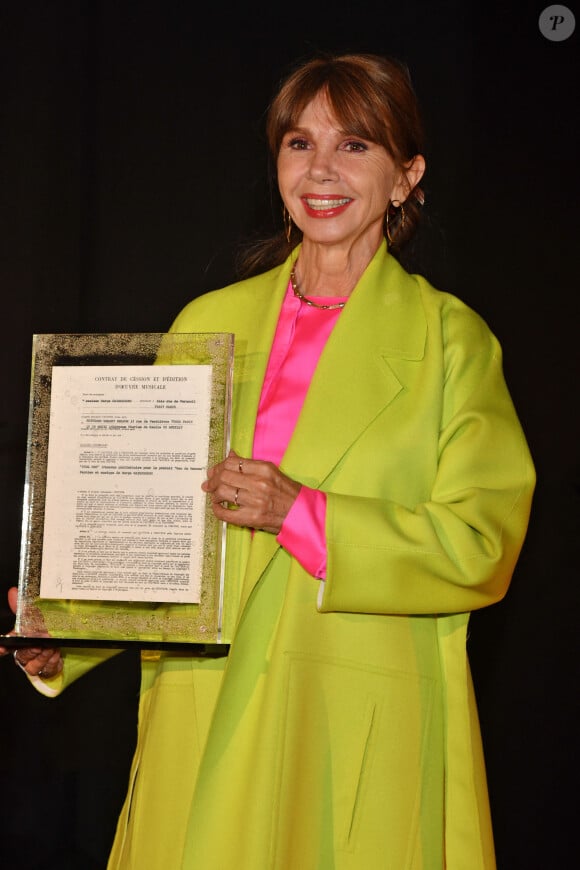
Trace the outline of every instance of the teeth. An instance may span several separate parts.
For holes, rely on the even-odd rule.
[[[334,198],[330,199],[311,199],[307,198],[306,201],[310,208],[322,210],[344,205],[350,202],[350,198],[346,198],[338,199]]]

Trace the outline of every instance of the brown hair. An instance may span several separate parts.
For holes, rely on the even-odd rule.
[[[321,55],[301,64],[285,79],[270,105],[266,121],[266,132],[273,171],[285,133],[296,126],[300,115],[309,103],[322,91],[327,95],[335,115],[346,132],[383,145],[398,167],[404,169],[415,156],[423,152],[423,128],[417,100],[407,67],[398,60],[371,54]],[[289,241],[282,230],[272,238],[258,243],[247,251],[241,262],[243,271],[248,274],[282,263],[302,237],[301,231],[293,224]],[[404,207],[405,220],[400,220],[400,210],[390,212],[390,234],[393,240],[389,245],[391,252],[397,254],[415,231],[424,199],[421,189],[416,186],[409,194]]]

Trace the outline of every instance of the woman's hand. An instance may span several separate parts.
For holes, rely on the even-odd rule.
[[[14,659],[29,676],[38,676],[44,679],[50,679],[62,671],[63,661],[59,649],[51,648],[27,647],[14,650]],[[8,601],[11,611],[16,614],[18,592],[17,587],[11,587],[8,591]],[[12,650],[0,645],[0,655],[5,655]]]
[[[10,587],[7,595],[8,599],[8,603],[11,611],[16,615],[17,605],[18,591],[17,587]],[[0,656],[6,655],[10,652],[12,652],[12,650],[4,646],[0,646]],[[10,635],[14,634],[14,630],[7,633]]]
[[[217,518],[232,524],[266,531],[276,535],[280,532],[282,524],[300,491],[301,485],[284,475],[273,463],[243,458],[231,451],[226,459],[208,471],[208,477],[201,488],[210,495],[213,501],[213,511]]]

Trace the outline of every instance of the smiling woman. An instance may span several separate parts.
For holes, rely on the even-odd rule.
[[[421,179],[426,163],[420,154],[415,154],[405,166],[399,166],[383,144],[355,136],[351,130],[343,128],[326,91],[318,93],[299,115],[296,126],[284,134],[277,162],[279,190],[290,217],[303,233],[303,244],[296,272],[300,271],[301,283],[317,296],[350,294],[383,238],[385,214],[391,203],[400,207]]]
[[[468,613],[504,597],[525,536],[535,479],[531,458],[503,376],[499,343],[481,318],[458,299],[407,273],[393,255],[412,235],[423,199],[419,184],[425,170],[416,100],[407,70],[394,60],[361,54],[312,59],[292,72],[274,99],[267,120],[268,138],[287,218],[285,231],[248,252],[245,264],[252,276],[192,301],[170,327],[177,332],[232,332],[236,337],[231,453],[209,471],[203,485],[217,517],[227,524],[224,637],[231,642],[229,658],[209,660],[167,653],[143,662],[139,733],[128,793],[108,866],[113,870],[232,868],[239,870],[357,870],[361,867],[424,870],[491,870],[495,863],[478,721],[466,652]],[[94,664],[99,655],[18,650],[18,658],[41,690],[54,695]]]

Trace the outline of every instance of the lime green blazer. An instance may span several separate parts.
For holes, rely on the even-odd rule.
[[[524,539],[535,481],[530,454],[503,377],[500,346],[482,319],[455,297],[435,290],[423,278],[407,274],[382,245],[362,276],[324,349],[293,436],[280,466],[288,476],[327,493],[327,578],[317,582],[270,534],[229,527],[227,538],[225,634],[232,642],[229,658],[207,661],[170,653],[144,660],[138,742],[127,796],[110,860],[110,870],[402,870],[476,870],[495,866],[479,726],[466,651],[468,612],[499,601],[505,594]],[[178,332],[226,331],[236,335],[232,448],[249,457],[260,392],[291,261],[265,274],[197,298],[180,313],[171,329]],[[73,679],[87,667],[86,659],[72,650],[66,654],[65,680]]]

